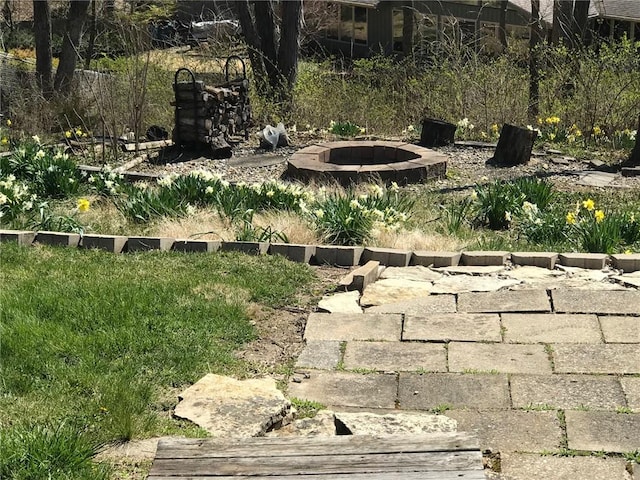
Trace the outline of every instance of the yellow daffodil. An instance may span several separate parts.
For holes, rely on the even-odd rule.
[[[633,251],[629,249],[628,249],[624,251],[624,254],[633,254]]]
[[[593,134],[596,136],[598,136],[602,134],[602,129],[598,126],[594,126],[593,129]]]
[[[9,128],[12,124],[12,123],[10,119],[8,119],[6,120],[6,124]]]
[[[65,138],[71,138],[72,136],[72,132],[70,131],[65,131]]]
[[[0,144],[3,145],[7,145],[9,142],[7,137],[2,137],[0,140]]]
[[[598,223],[602,222],[605,216],[604,212],[601,210],[596,210],[594,214],[594,217],[597,223]]]
[[[77,208],[79,212],[84,212],[88,211],[90,207],[90,201],[84,198],[80,198],[77,203]]]
[[[582,202],[583,207],[589,211],[591,211],[595,209],[595,203],[592,199],[588,199]]]
[[[76,137],[77,135],[78,137],[82,136],[82,132],[83,133],[81,129],[79,128],[75,130]]]
[[[572,225],[576,223],[576,216],[573,212],[569,212],[566,216],[566,223]]]

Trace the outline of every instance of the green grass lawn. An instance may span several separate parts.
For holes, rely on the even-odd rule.
[[[0,385],[0,478],[100,478],[94,466],[79,461],[91,457],[96,445],[133,438],[163,434],[202,435],[202,431],[187,423],[171,419],[169,412],[175,404],[177,392],[209,372],[243,377],[249,367],[233,355],[237,349],[256,335],[247,312],[251,303],[272,307],[295,304],[299,294],[316,280],[309,266],[294,264],[279,257],[253,257],[237,254],[196,254],[154,253],[115,255],[100,251],[39,247],[23,247],[4,243],[0,247],[0,364],[2,369]]]

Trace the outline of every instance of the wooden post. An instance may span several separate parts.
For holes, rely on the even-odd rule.
[[[535,140],[537,137],[537,131],[518,127],[508,124],[504,124],[502,128],[496,149],[493,158],[489,159],[487,163],[498,166],[511,166],[528,163]]]
[[[638,121],[638,128],[636,132],[636,138],[634,147],[631,153],[629,159],[625,163],[626,166],[640,167],[640,115]]]
[[[437,147],[446,145],[454,142],[454,138],[456,129],[456,125],[444,121],[426,118],[422,122],[422,130],[419,145],[426,147]]]

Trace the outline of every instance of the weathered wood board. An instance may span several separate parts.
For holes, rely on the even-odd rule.
[[[471,435],[460,432],[414,435],[309,437],[227,439],[181,439],[160,441],[148,480],[201,479],[205,478],[226,479],[294,479],[324,480],[346,478],[354,480],[403,479],[447,480],[451,479],[476,480],[484,479],[482,456],[476,439]]]

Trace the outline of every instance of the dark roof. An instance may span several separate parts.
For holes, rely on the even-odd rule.
[[[380,2],[380,0],[334,0],[334,3],[357,6],[368,8],[376,8]]]
[[[640,0],[591,0],[595,4],[600,16],[604,18],[622,19],[625,20],[640,21]]]

